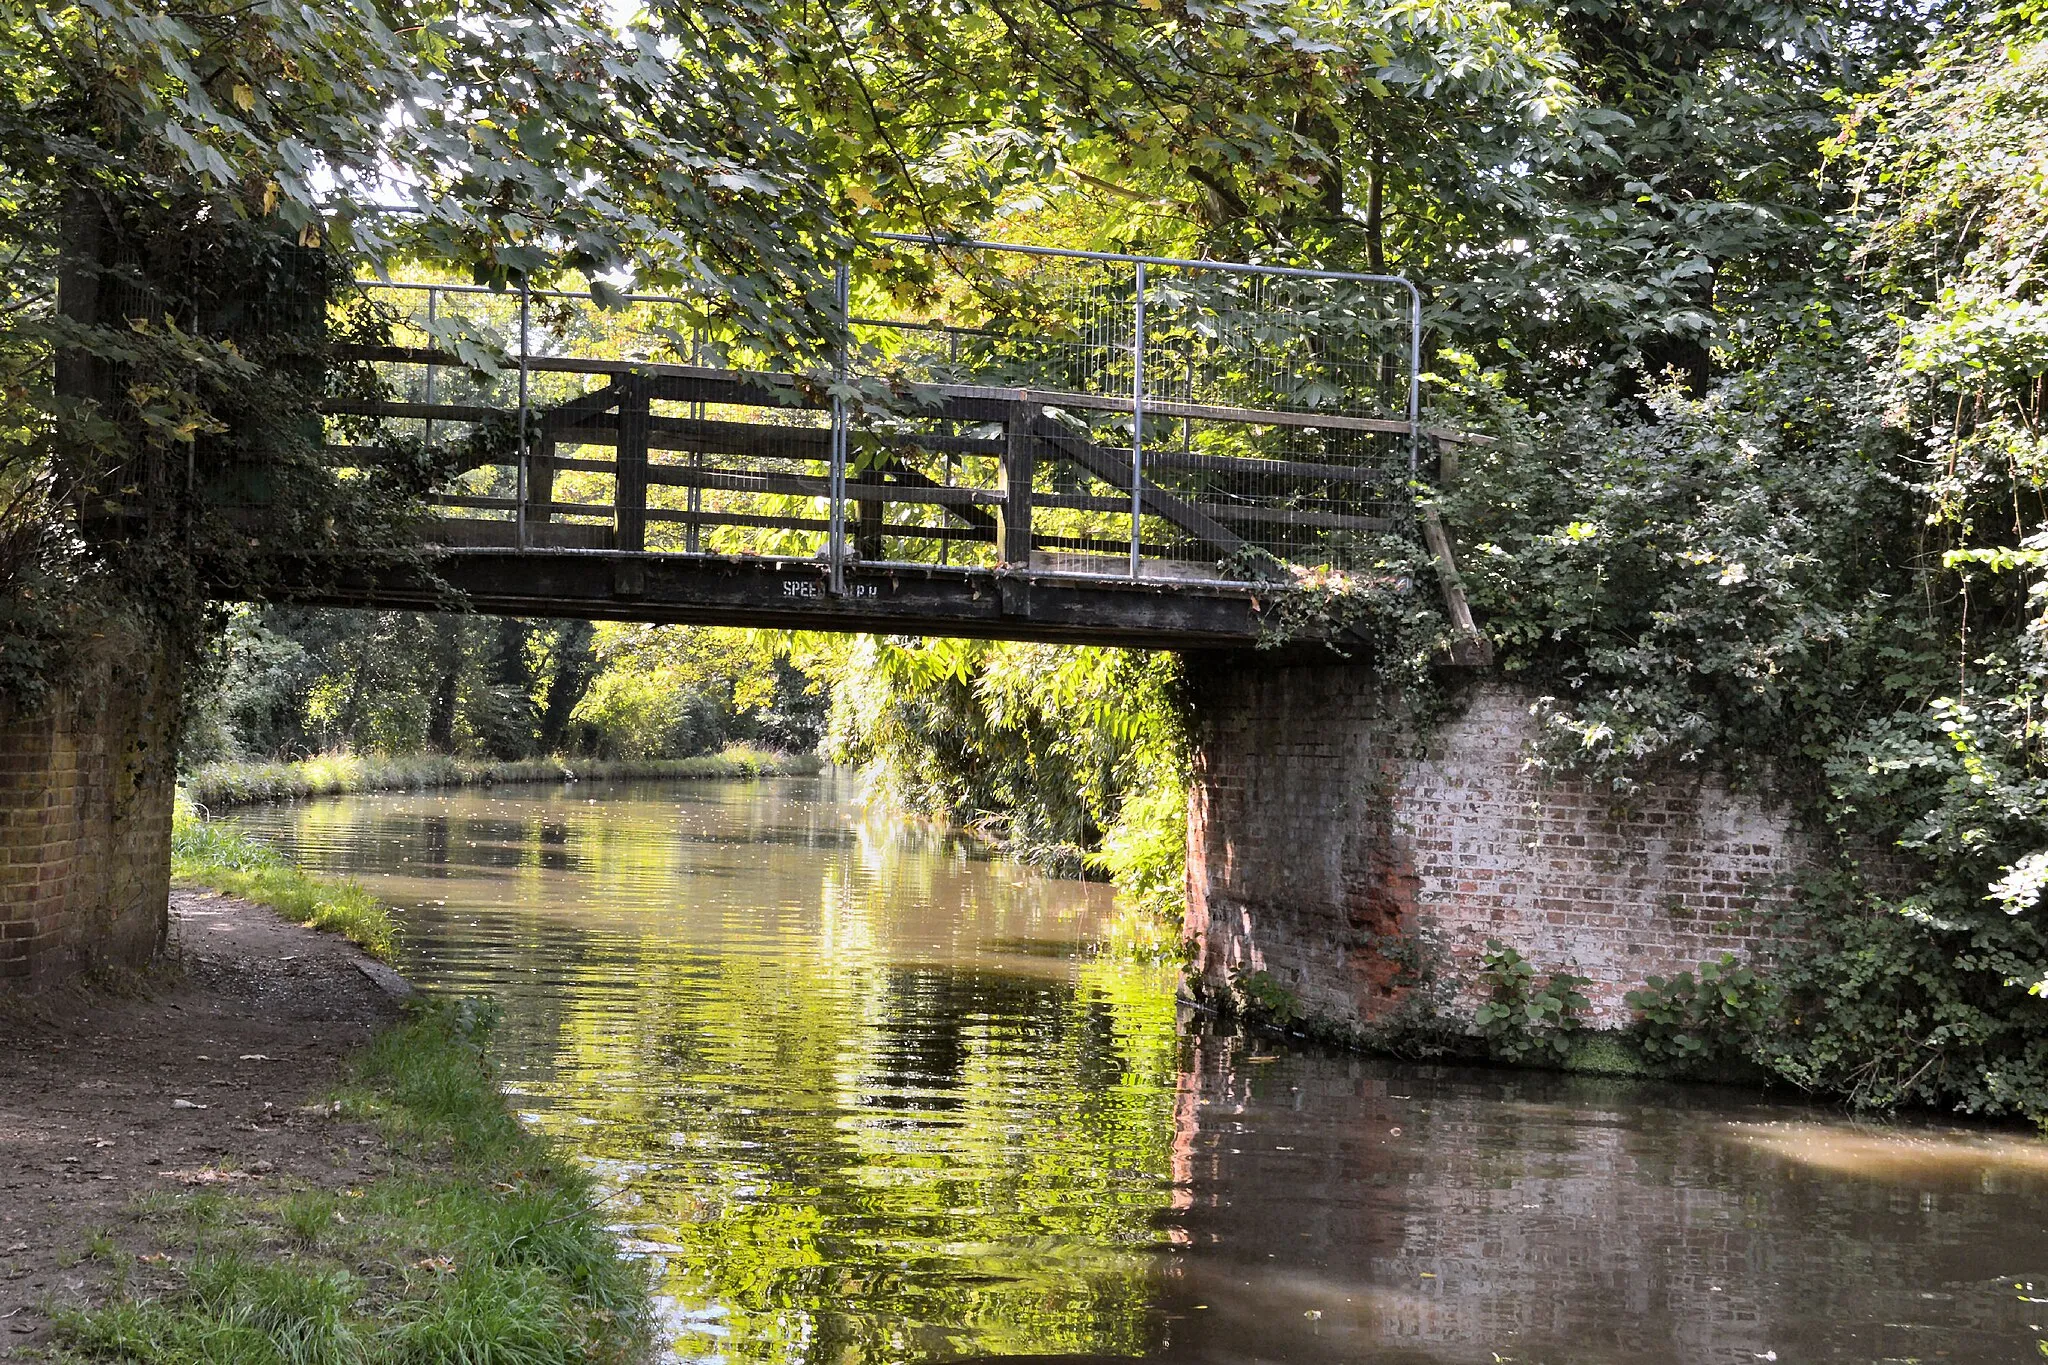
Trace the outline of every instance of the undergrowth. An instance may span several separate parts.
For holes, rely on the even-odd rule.
[[[732,745],[718,753],[674,760],[606,760],[557,757],[506,761],[469,760],[440,754],[382,755],[331,753],[294,761],[230,761],[203,765],[184,777],[182,787],[189,799],[203,807],[214,808],[267,801],[383,790],[412,790],[454,786],[567,781],[720,779],[814,773],[820,765],[814,756],[785,754],[748,745]]]
[[[200,818],[182,802],[174,819],[172,841],[172,876],[175,883],[203,886],[270,907],[291,920],[316,930],[338,933],[380,959],[390,959],[396,947],[397,927],[387,907],[357,883],[331,881],[310,876],[264,845],[232,827]]]
[[[306,1188],[247,1197],[210,1190],[155,1196],[142,1212],[163,1250],[146,1253],[153,1261],[168,1253],[175,1288],[152,1295],[124,1289],[99,1307],[65,1312],[58,1320],[60,1360],[146,1362],[153,1365],[360,1365],[365,1362],[560,1365],[630,1361],[644,1351],[649,1323],[648,1285],[606,1231],[589,1178],[520,1126],[503,1101],[480,1043],[487,1020],[466,1004],[428,1006],[372,1043],[338,1098],[339,1115],[375,1122],[394,1155],[393,1173],[356,1189]]]
[[[1540,986],[1533,965],[1513,948],[1496,939],[1488,939],[1478,980],[1487,997],[1475,1013],[1474,1026],[1494,1057],[1508,1061],[1559,1064],[1568,1060],[1590,1004],[1582,989],[1589,980],[1564,968],[1554,969]]]

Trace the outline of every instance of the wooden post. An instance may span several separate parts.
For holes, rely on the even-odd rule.
[[[1001,563],[1029,567],[1031,550],[1032,493],[1036,440],[1034,428],[1040,414],[1034,404],[1014,403],[1009,406],[1006,421],[1006,442],[999,469],[999,487],[1004,499],[997,513],[996,540]]]
[[[544,435],[536,439],[529,455],[529,474],[526,491],[526,500],[520,510],[527,521],[529,544],[537,543],[533,532],[551,521],[552,514],[547,505],[552,502],[554,492],[556,443]]]
[[[1440,585],[1455,634],[1451,647],[1451,662],[1460,665],[1486,667],[1493,663],[1493,650],[1489,639],[1480,631],[1472,614],[1461,577],[1456,567],[1452,546],[1434,503],[1424,502],[1420,509],[1425,541],[1436,564]]]
[[[638,552],[645,549],[648,456],[651,431],[650,402],[645,378],[635,374],[623,382],[619,410],[615,482],[615,550]]]
[[[885,520],[886,504],[878,498],[867,497],[856,491],[850,500],[854,518],[853,545],[856,558],[864,563],[876,563],[884,558],[883,536],[880,529]],[[857,491],[881,485],[884,481],[882,473],[877,469],[867,469],[854,476],[851,482]]]

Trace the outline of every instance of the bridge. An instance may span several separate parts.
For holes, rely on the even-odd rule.
[[[456,284],[362,282],[380,339],[342,351],[350,373],[323,406],[327,462],[347,472],[405,459],[439,462],[446,475],[427,496],[426,557],[280,578],[275,591],[314,604],[918,634],[1185,648],[1243,646],[1265,638],[1298,570],[1371,572],[1391,537],[1428,544],[1438,584],[1395,583],[1398,591],[1441,591],[1470,652],[1484,650],[1458,588],[1449,540],[1419,494],[1454,458],[1460,436],[1424,426],[1420,401],[1421,297],[1400,277],[897,236],[839,271],[829,293],[846,343],[806,370],[750,339],[716,297],[505,291]]]

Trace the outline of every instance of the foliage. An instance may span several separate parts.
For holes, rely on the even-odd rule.
[[[1232,1004],[1241,1016],[1256,1026],[1283,1030],[1297,1021],[1300,1011],[1300,1002],[1297,996],[1265,970],[1245,970],[1241,968],[1233,973],[1231,981]]]
[[[1152,912],[1177,925],[1184,885],[1185,753],[1178,718],[1178,671],[1172,656],[1132,651],[954,640],[911,642],[862,637],[846,642],[799,642],[802,665],[831,686],[832,710],[826,746],[835,761],[859,765],[877,798],[970,826],[1003,840],[1017,856],[1073,868],[1085,860],[1116,873]]]
[[[1645,987],[1626,993],[1625,1002],[1637,1013],[1636,1034],[1645,1054],[1685,1067],[1750,1053],[1757,1047],[1776,1010],[1772,983],[1728,952],[1718,959],[1701,963],[1697,974],[1683,970],[1670,979],[1651,975]]]
[[[1526,360],[1530,387],[1624,371],[1645,380],[1672,363],[1703,379],[1712,348],[1740,341],[1759,315],[1797,315],[1814,292],[1828,237],[1814,230],[1844,191],[1821,174],[1831,97],[1874,89],[1933,29],[1924,11],[1800,2],[1661,7],[1588,0],[1553,6],[1378,0],[1333,10],[1294,3],[1133,6],[1083,22],[1055,3],[996,7],[957,0],[914,15],[871,2],[816,10],[819,37],[800,47],[845,204],[897,225],[923,227],[996,218],[1007,236],[1403,272],[1429,286],[1433,319],[1455,341]]]
[[[807,691],[807,680],[750,632],[544,622],[398,612],[315,611],[269,607],[234,610],[201,668],[188,682],[184,764],[246,770],[276,756],[325,750],[412,756],[428,748],[464,761],[508,764],[562,754],[648,762],[695,756],[737,744],[806,751],[816,746],[825,702]]]
[[[1261,585],[1257,595],[1261,623],[1259,649],[1275,649],[1310,641],[1322,642],[1338,658],[1362,649],[1387,676],[1419,702],[1434,689],[1434,666],[1442,661],[1449,647],[1448,624],[1435,599],[1435,574],[1426,551],[1415,537],[1386,534],[1375,537],[1357,569],[1286,563],[1263,550],[1248,545],[1220,563],[1221,573]]]
[[[1538,987],[1535,968],[1513,948],[1489,938],[1476,979],[1487,997],[1474,1014],[1474,1026],[1496,1056],[1511,1061],[1541,1060],[1559,1063],[1570,1054],[1575,1033],[1584,1027],[1581,1015],[1591,1004],[1579,989],[1590,980],[1561,968],[1554,971]]]
[[[810,688],[808,678],[776,650],[772,638],[760,632],[723,628],[682,629],[603,623],[596,630],[593,683],[573,715],[588,728],[587,745],[599,755],[630,758],[699,753],[734,739],[805,752],[818,745],[826,702]]]
[[[176,882],[203,886],[271,907],[289,919],[317,930],[339,933],[379,958],[389,959],[396,949],[397,927],[386,906],[353,881],[331,882],[305,873],[266,846],[229,827],[208,822],[181,808],[173,827],[171,875]]]
[[[2038,220],[2048,113],[2040,97],[2041,41],[1987,19],[1937,47],[1924,66],[1849,104],[1832,167],[1859,196],[1842,217],[1813,229],[1826,270],[1799,315],[1757,314],[1746,339],[1719,352],[1725,374],[1648,390],[1641,405],[1615,406],[1597,386],[1539,400],[1515,393],[1526,369],[1457,354],[1441,383],[1450,403],[1503,439],[1478,451],[1447,503],[1476,535],[1464,567],[1506,667],[1544,687],[1545,763],[1606,778],[1621,798],[1643,774],[1714,766],[1789,802],[1830,861],[1796,889],[1767,994],[1747,1004],[1767,1020],[1742,1027],[1750,1058],[1775,1075],[1876,1106],[1926,1102],[1976,1112],[2048,1115],[2048,1020],[2027,990],[2048,975],[2048,943],[2040,926],[2040,831],[2048,822],[2048,742],[2039,701],[2048,678],[2041,419],[2048,350],[2032,328],[2041,283],[2026,225]]]
[[[1098,846],[1084,853],[1087,868],[1106,874],[1118,889],[1119,915],[1109,929],[1110,944],[1124,956],[1156,959],[1179,956],[1186,952],[1182,929],[1186,892],[1186,833],[1187,789],[1183,782],[1161,780],[1126,790],[1115,820],[1102,833]]]
[[[1884,529],[1906,522],[1912,510],[1904,451],[1875,426],[1876,402],[1855,382],[1861,356],[1830,353],[1784,357],[1717,382],[1698,399],[1663,386],[1640,416],[1585,396],[1540,414],[1493,393],[1492,423],[1504,439],[1476,454],[1448,501],[1470,542],[1462,568],[1506,670],[1526,676],[1551,694],[1543,707],[1550,754],[1625,784],[1648,765],[1716,759],[1752,767],[1766,757],[1823,760],[1833,743],[1891,704],[1858,686],[1861,666],[1907,667],[1933,657],[1934,642],[1910,595],[1909,568],[1873,551]]]
[[[332,342],[379,339],[376,321],[360,310],[328,318],[326,305],[354,275],[415,259],[492,284],[574,277],[602,295],[623,277],[696,295],[698,309],[781,349],[814,354],[824,345],[831,272],[820,249],[838,229],[775,91],[758,76],[782,51],[771,12],[659,9],[623,14],[524,3],[416,7],[397,17],[368,4],[205,3],[173,10],[118,1],[9,9],[0,20],[0,164],[8,169],[0,226],[0,566],[15,609],[0,624],[0,685],[30,704],[62,663],[53,641],[92,629],[94,612],[139,611],[179,654],[198,645],[206,599],[246,588],[283,552],[320,568],[341,553],[404,554],[421,475],[462,455],[413,449],[410,469],[348,479],[321,461],[310,405],[331,386],[364,383],[361,372],[328,364]],[[406,195],[405,213],[383,211],[394,191]]]
[[[318,611],[276,606],[233,609],[187,684],[187,720],[182,756],[188,765],[338,748],[366,751],[436,750],[510,760],[573,748],[578,737],[571,719],[595,671],[591,627],[580,622],[535,622],[399,612]]]
[[[518,1125],[481,1050],[476,1014],[452,1003],[433,1006],[375,1039],[338,1102],[342,1113],[378,1123],[392,1149],[394,1172],[347,1192],[319,1189],[269,1195],[183,1194],[154,1208],[154,1218],[189,1236],[189,1250],[168,1265],[179,1286],[156,1297],[126,1291],[101,1307],[63,1311],[58,1334],[71,1359],[188,1363],[296,1361],[314,1365],[355,1365],[367,1361],[622,1362],[638,1359],[646,1344],[650,1305],[641,1272],[619,1256],[586,1176]]]

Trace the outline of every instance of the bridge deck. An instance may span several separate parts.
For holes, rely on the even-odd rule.
[[[280,595],[306,604],[427,610],[457,605],[491,614],[1003,639],[1163,648],[1232,648],[1256,644],[1267,616],[1257,589],[1246,585],[1155,578],[1123,579],[914,564],[844,565],[844,593],[829,592],[829,566],[812,559],[618,552],[609,550],[465,548],[448,550],[418,565],[393,565],[376,572],[362,565],[277,585]]]

